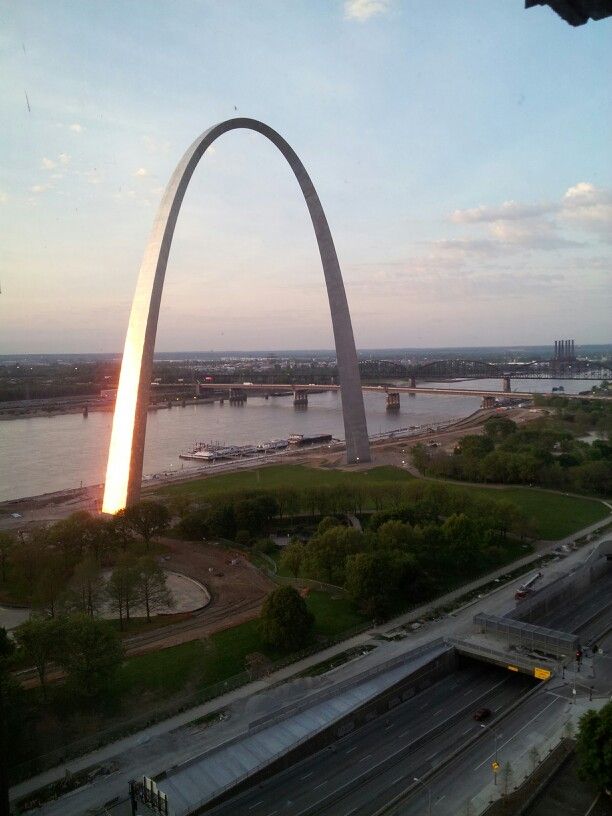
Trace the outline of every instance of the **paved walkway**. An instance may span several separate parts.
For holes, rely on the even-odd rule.
[[[223,710],[289,679],[317,664],[352,648],[364,645],[383,634],[404,624],[426,617],[442,606],[447,606],[462,596],[521,566],[526,566],[557,546],[596,531],[610,522],[609,517],[559,541],[538,543],[536,552],[492,572],[446,595],[396,618],[379,627],[375,627],[277,671],[263,679],[257,680],[203,704],[190,709],[76,759],[67,762],[29,779],[11,788],[11,799],[15,800],[46,786],[70,773],[75,773],[113,760],[132,759],[131,754],[145,743],[183,727],[213,712]],[[409,634],[404,641],[406,651],[426,643],[437,637],[458,636],[471,630],[473,614],[485,609],[492,614],[503,614],[514,606],[514,591],[523,578],[519,577],[482,596],[472,600],[442,619],[424,624],[416,633]],[[543,568],[545,582],[555,578],[561,567],[565,572],[568,564],[579,560],[585,554],[583,548],[559,562],[553,562]],[[167,751],[160,768],[176,764],[176,751],[169,740]],[[113,785],[106,779],[107,796],[100,804],[112,797]],[[355,672],[359,671],[360,661],[354,661]],[[139,772],[151,770],[150,765],[145,765]],[[130,773],[137,775],[131,762]],[[128,788],[121,782],[122,793]],[[157,756],[154,764],[158,765],[161,758]],[[193,753],[194,757],[202,748],[198,748]]]

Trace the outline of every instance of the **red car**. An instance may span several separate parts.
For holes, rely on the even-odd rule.
[[[476,721],[480,722],[489,718],[492,713],[490,709],[485,707],[481,707],[475,712],[473,716]]]

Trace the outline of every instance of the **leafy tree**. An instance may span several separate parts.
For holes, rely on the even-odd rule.
[[[340,585],[344,584],[346,558],[350,554],[357,552],[363,544],[363,537],[361,533],[351,528],[341,527],[333,527],[324,533],[313,538],[307,545],[305,564],[307,571],[315,577],[319,577],[332,584]]]
[[[118,516],[123,518],[132,531],[143,539],[147,550],[149,550],[152,539],[166,530],[170,521],[170,514],[165,505],[151,501],[143,501],[119,511]]]
[[[106,585],[105,590],[110,602],[111,609],[119,613],[120,629],[124,629],[124,616],[129,624],[131,609],[138,605],[139,597],[138,589],[139,579],[138,569],[134,559],[128,555],[124,555],[118,561]]]
[[[283,550],[280,561],[282,567],[286,569],[297,579],[300,573],[305,556],[305,548],[302,542],[298,539],[293,538],[290,542]]]
[[[507,417],[499,416],[488,418],[484,425],[484,431],[487,436],[496,441],[502,440],[511,435],[517,430],[517,424]]]
[[[79,511],[57,522],[48,530],[48,540],[62,551],[66,565],[70,566],[84,557],[85,552],[92,544],[94,539],[99,533],[99,523],[87,511]]]
[[[589,710],[581,717],[576,747],[576,751],[580,764],[580,774],[589,779],[600,789],[612,792],[612,702],[608,702],[600,711]]]
[[[9,791],[9,777],[8,773],[10,757],[15,748],[15,744],[20,734],[21,718],[16,716],[17,710],[16,701],[19,690],[16,683],[10,675],[8,669],[8,662],[14,650],[14,644],[7,634],[6,629],[0,626],[0,816],[10,816]]]
[[[109,686],[122,660],[122,649],[119,636],[110,622],[79,614],[64,619],[62,643],[58,658],[58,662],[66,671],[74,692],[88,701],[103,697]]]
[[[68,604],[73,608],[92,617],[98,612],[103,596],[103,582],[99,563],[91,556],[86,556],[75,568],[70,585],[70,594],[68,598]]]
[[[400,549],[407,546],[413,538],[411,525],[397,520],[389,520],[382,524],[378,529],[378,546],[391,550],[396,549]]]
[[[314,616],[310,613],[304,600],[292,586],[282,586],[270,593],[264,602],[260,618],[260,629],[263,641],[270,647],[285,651],[294,651],[303,647],[309,641],[314,623]]]
[[[121,511],[109,520],[108,525],[109,533],[115,543],[124,553],[131,549],[135,541],[134,533],[129,521]]]
[[[7,565],[11,555],[14,550],[16,542],[14,536],[10,533],[6,531],[0,531],[0,579],[4,584],[7,579]]]
[[[287,515],[289,516],[298,512],[300,505],[300,495],[296,490],[287,487],[285,488],[281,488],[274,492],[278,508],[277,512],[280,519]]]
[[[480,459],[490,452],[494,450],[494,442],[489,436],[469,435],[465,435],[458,443],[455,449],[455,454],[462,454],[464,457]]]
[[[319,535],[325,533],[326,531],[335,527],[340,527],[344,526],[338,519],[333,516],[325,516],[319,523],[317,527],[317,532]]]
[[[46,551],[41,558],[41,568],[35,582],[32,594],[32,603],[35,609],[52,618],[56,615],[61,602],[65,595],[68,579],[62,555],[55,551]]]
[[[208,527],[210,535],[224,538],[232,540],[235,538],[237,527],[234,506],[230,503],[225,503],[211,508],[208,515]]]
[[[145,608],[147,620],[149,623],[151,612],[163,607],[171,607],[176,603],[167,585],[167,575],[153,557],[145,557],[138,560],[137,569],[137,595],[141,604]]]
[[[350,596],[370,618],[385,619],[405,604],[408,599],[414,604],[424,598],[425,587],[422,572],[413,556],[398,550],[379,550],[374,552],[360,553],[348,557],[346,568],[346,587]]]
[[[15,628],[15,639],[17,643],[24,651],[27,658],[36,667],[43,695],[46,696],[46,678],[47,668],[50,662],[58,657],[60,650],[63,634],[63,620],[55,618],[42,618],[32,617]]]

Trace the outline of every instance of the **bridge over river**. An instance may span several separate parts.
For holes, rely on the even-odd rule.
[[[308,393],[336,391],[342,388],[337,384],[320,384],[310,383],[306,385],[281,383],[222,383],[207,382],[193,384],[197,396],[210,392],[221,394],[232,403],[244,403],[249,393],[267,397],[272,396],[293,395],[295,405],[308,405]],[[496,398],[511,398],[519,400],[531,400],[535,396],[532,392],[510,391],[510,378],[506,376],[502,377],[503,390],[447,388],[438,386],[394,385],[362,385],[362,391],[378,393],[386,396],[387,408],[391,410],[400,408],[400,393],[410,394],[461,396],[470,397],[479,396],[483,398],[483,404],[490,408]],[[604,400],[612,398],[598,395],[562,394],[569,399],[594,400]],[[165,390],[169,386],[162,386]],[[183,383],[182,388],[187,387]]]

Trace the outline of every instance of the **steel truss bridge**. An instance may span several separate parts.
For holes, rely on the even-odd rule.
[[[439,380],[454,379],[496,379],[508,377],[512,379],[559,379],[612,380],[612,361],[566,360],[556,360],[522,363],[489,362],[480,360],[442,359],[409,365],[396,360],[380,360],[360,360],[360,371],[362,380],[383,379],[407,379],[434,382]]]

